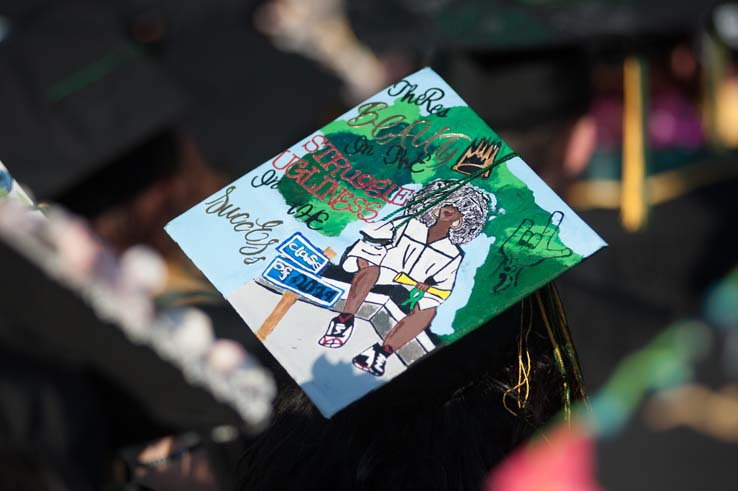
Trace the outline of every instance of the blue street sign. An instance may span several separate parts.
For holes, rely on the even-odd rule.
[[[279,246],[276,248],[277,252],[286,256],[302,268],[314,273],[319,273],[331,260],[318,248],[300,233],[296,232]]]
[[[343,289],[337,287],[327,282],[318,276],[311,273],[303,269],[295,263],[282,257],[276,257],[269,265],[263,273],[263,278],[276,285],[291,291],[299,295],[308,299],[317,304],[327,308],[333,307],[341,297],[344,292]]]

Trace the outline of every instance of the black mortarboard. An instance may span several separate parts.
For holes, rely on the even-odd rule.
[[[692,31],[704,22],[713,7],[721,2],[656,1],[648,2],[602,0],[592,1],[577,0],[566,2],[490,1],[484,0],[454,1],[381,0],[374,2],[347,1],[351,25],[362,42],[379,51],[401,46],[429,58],[434,67],[454,85],[465,100],[497,128],[522,128],[581,112],[587,103],[589,63],[593,54],[617,55],[619,59],[631,50],[662,46],[661,37]]]
[[[348,8],[354,28],[361,39],[379,49],[401,45],[417,49],[422,52],[435,48],[484,50],[502,52],[548,48],[611,40],[615,38],[630,39],[646,34],[664,34],[674,32],[682,32],[703,21],[712,8],[721,2],[713,0],[699,2],[666,0],[645,2],[634,0],[577,0],[565,2],[495,1],[482,0],[454,1],[382,0],[376,2],[348,1]]]
[[[148,141],[177,121],[184,107],[183,99],[164,73],[133,44],[126,39],[115,16],[95,3],[73,2],[49,8],[18,25],[0,48],[0,103],[4,109],[0,122],[0,159],[13,168],[18,180],[30,186],[40,198],[53,198],[94,174],[111,161]]]

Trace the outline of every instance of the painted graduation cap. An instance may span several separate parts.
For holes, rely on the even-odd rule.
[[[396,83],[248,173],[168,224],[167,231],[231,304],[318,407],[327,417],[406,370],[412,363],[441,346],[452,343],[606,245],[438,75],[427,67]]]

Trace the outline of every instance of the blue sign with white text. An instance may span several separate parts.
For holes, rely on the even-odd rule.
[[[300,266],[314,273],[319,273],[330,261],[328,257],[319,249],[300,233],[297,232],[275,249],[280,253],[286,256]]]
[[[266,269],[262,275],[265,279],[274,284],[298,294],[324,307],[329,308],[336,304],[344,292],[343,290],[304,270],[294,263],[286,259],[277,256]]]

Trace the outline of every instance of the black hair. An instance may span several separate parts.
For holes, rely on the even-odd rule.
[[[177,170],[179,156],[178,155],[175,129],[166,129],[156,134],[140,144],[120,154],[111,160],[102,168],[83,178],[73,186],[53,198],[57,203],[74,212],[87,218],[92,218],[109,209],[126,201],[149,186],[153,182],[171,175]]]
[[[76,470],[66,462],[61,472],[58,463],[54,465],[50,462],[49,458],[41,455],[38,449],[26,444],[3,439],[0,443],[0,489],[16,491],[66,491],[67,487],[64,482],[72,484],[81,491],[89,489],[85,483],[77,478],[74,474]]]
[[[458,490],[480,489],[487,473],[517,446],[554,417],[563,408],[566,386],[574,400],[583,393],[572,374],[572,366],[564,374],[554,358],[549,326],[559,316],[553,311],[555,290],[550,286],[515,306],[450,346],[420,360],[412,367],[383,388],[354,403],[326,421],[296,384],[285,382],[278,396],[273,423],[249,448],[240,464],[241,490],[301,489],[364,490],[388,489]],[[523,348],[532,357],[527,402],[513,389],[518,383],[518,367],[521,335],[525,342]]]

